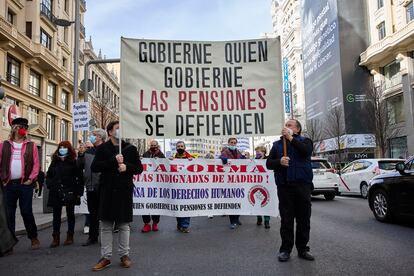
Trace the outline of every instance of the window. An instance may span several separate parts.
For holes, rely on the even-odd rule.
[[[408,156],[407,137],[405,136],[403,137],[399,137],[391,139],[390,140],[390,148],[391,158],[404,158]]]
[[[34,107],[30,106],[27,108],[28,118],[27,117],[29,124],[38,124],[38,122],[39,110]]]
[[[394,61],[394,62],[391,63],[383,67],[383,73],[385,80],[385,89],[388,89],[397,85],[400,84],[402,80],[400,70],[400,63]]]
[[[341,172],[343,173],[347,173],[352,172],[352,170],[354,163],[351,163],[349,164],[343,168]]]
[[[26,35],[27,37],[32,38],[32,22],[26,22]]]
[[[384,1],[382,0],[377,0],[377,9],[379,9],[383,7],[384,5]]]
[[[6,128],[10,129],[10,126],[8,120],[8,108],[12,105],[19,105],[19,102],[18,104],[17,100],[7,97],[5,97],[5,99],[3,101],[3,107],[4,108],[0,109],[2,112],[2,126]]]
[[[69,13],[69,0],[64,0],[64,10],[68,15]]]
[[[46,119],[46,128],[48,135],[47,133],[47,138],[51,140],[55,140],[55,116],[51,114],[47,114]]]
[[[56,85],[54,83],[50,82],[48,82],[47,97],[47,101],[51,103],[56,104]]]
[[[394,96],[387,99],[387,106],[389,119],[389,123],[392,124],[397,124],[405,121],[403,106],[403,95],[396,95],[398,96]]]
[[[64,37],[64,41],[67,45],[68,43],[68,28],[65,27],[63,30]]]
[[[52,49],[52,39],[50,35],[41,28],[40,35],[40,42],[42,45],[50,50]]]
[[[354,163],[353,171],[357,171],[366,169],[372,165],[372,163],[367,161],[359,161]]]
[[[64,141],[68,140],[68,122],[65,120],[61,120],[60,137],[60,141]]]
[[[29,89],[28,89],[31,94],[38,96],[40,96],[40,85],[41,75],[32,70],[30,70],[29,81]]]
[[[16,14],[12,11],[9,9],[8,8],[7,17],[7,21],[12,24],[14,25],[16,22]]]
[[[378,34],[379,40],[383,40],[381,39],[385,38],[386,34],[385,23],[384,21],[382,22],[377,26],[378,32]]]
[[[413,20],[414,18],[414,12],[413,1],[411,1],[406,7],[406,13],[407,23]]]
[[[19,86],[20,84],[20,62],[10,56],[7,56],[7,81],[11,83],[12,84]]]
[[[67,68],[67,58],[63,57],[62,60],[62,66],[65,68]]]
[[[65,109],[66,110],[70,109],[67,107],[69,107],[68,98],[69,93],[68,93],[64,91],[62,91],[61,96],[61,108]]]

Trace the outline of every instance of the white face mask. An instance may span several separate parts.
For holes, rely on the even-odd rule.
[[[119,129],[116,129],[116,131],[114,137],[117,139],[121,138],[120,137],[120,133]]]

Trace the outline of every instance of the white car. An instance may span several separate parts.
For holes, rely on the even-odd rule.
[[[395,165],[399,162],[404,162],[404,159],[391,159],[384,158],[380,159],[359,159],[354,161],[350,163],[341,170],[340,178],[341,184],[339,190],[340,194],[360,194],[363,198],[367,198],[368,192],[368,183],[374,176],[389,172],[395,169]]]
[[[313,189],[312,195],[318,195],[323,194],[326,200],[333,200],[338,193],[339,183],[339,176],[335,172],[335,170],[327,160],[322,158],[312,158],[311,163],[312,163],[313,177],[314,191]]]

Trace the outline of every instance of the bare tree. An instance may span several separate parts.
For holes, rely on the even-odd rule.
[[[343,158],[341,152],[341,137],[345,132],[345,126],[343,110],[342,106],[336,106],[329,111],[326,117],[326,123],[324,128],[325,138],[334,138],[335,142],[335,153],[334,162],[342,162]]]
[[[311,119],[307,121],[306,125],[306,129],[304,132],[304,136],[307,137],[312,140],[314,148],[313,155],[316,155],[319,149],[319,146],[318,146],[320,142],[323,138],[323,128],[321,123],[320,120],[316,119]]]
[[[371,81],[370,85],[366,94],[367,105],[366,106],[367,117],[374,121],[374,132],[376,140],[377,150],[379,157],[384,157],[388,149],[389,145],[388,141],[391,138],[398,136],[399,131],[391,121],[391,116],[390,111],[387,105],[387,101],[384,95],[384,84],[381,82],[375,82]]]
[[[119,118],[116,112],[117,111],[117,107],[111,99],[107,93],[102,94],[99,94],[94,97],[92,97],[92,118],[94,118],[97,126],[101,128],[105,129],[109,122],[116,120]]]

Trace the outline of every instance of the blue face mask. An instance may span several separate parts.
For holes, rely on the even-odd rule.
[[[235,150],[238,148],[235,146],[230,146],[229,144],[228,148],[231,150]]]
[[[97,143],[96,142],[96,136],[95,135],[91,135],[89,138],[90,142],[93,144]]]
[[[59,151],[59,156],[66,156],[68,153],[68,149],[66,148],[59,148],[59,149],[58,153]]]

